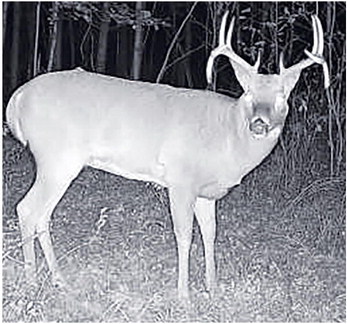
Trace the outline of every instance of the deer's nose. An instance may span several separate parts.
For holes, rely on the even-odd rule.
[[[269,123],[265,121],[262,118],[258,117],[254,119],[253,119],[249,126],[250,131],[254,134],[257,135],[265,135],[268,133],[269,127]]]

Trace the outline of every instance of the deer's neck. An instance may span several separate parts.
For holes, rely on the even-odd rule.
[[[238,105],[237,109],[233,109],[229,118],[230,128],[228,139],[228,159],[231,173],[235,173],[235,177],[240,179],[261,163],[264,158],[272,151],[278,140],[281,130],[279,129],[273,133],[269,133],[268,135],[261,138],[257,138],[251,133],[244,106],[241,101]]]

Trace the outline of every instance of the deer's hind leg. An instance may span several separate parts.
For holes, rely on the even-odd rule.
[[[53,278],[59,280],[60,277],[49,230],[49,225],[51,214],[72,181],[78,174],[83,166],[80,160],[71,158],[71,155],[65,152],[64,156],[52,156],[36,159],[37,165],[37,172],[35,182],[22,200],[18,204],[17,209],[22,237],[25,266],[26,273],[29,279],[35,277],[36,271],[36,267],[34,245],[34,240],[37,235]]]

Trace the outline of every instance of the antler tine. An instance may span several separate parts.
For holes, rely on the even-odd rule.
[[[324,35],[322,25],[320,20],[317,15],[313,15],[312,17],[312,21],[314,28],[314,45],[311,53],[306,50],[305,51],[306,55],[315,63],[321,64],[323,68],[324,82],[325,89],[326,88],[328,88],[330,84],[330,79],[328,66],[323,56],[324,40]]]
[[[225,30],[228,14],[229,16],[229,11],[227,11],[223,16],[220,28],[219,35],[219,40],[218,47],[211,51],[207,64],[206,69],[206,76],[208,84],[212,84],[212,73],[214,60],[217,56],[222,54],[223,49],[225,49]],[[229,36],[229,32],[228,30],[228,34]]]
[[[230,25],[228,30],[226,40],[225,37],[225,31],[227,20],[229,14],[228,10],[224,15],[222,19],[219,35],[219,42],[218,47],[212,50],[207,63],[206,70],[206,76],[208,84],[212,84],[212,73],[214,60],[217,56],[222,55],[226,55],[229,59],[231,64],[235,63],[243,66],[246,70],[253,71],[257,72],[259,66],[260,60],[253,66],[248,63],[235,53],[233,49],[232,50],[231,39],[235,21],[235,17],[232,18]],[[258,61],[260,58],[258,55]]]
[[[283,56],[281,53],[280,60],[280,74],[285,73],[293,71],[300,71],[309,66],[315,63],[317,63],[323,66],[324,84],[325,88],[328,88],[330,84],[329,70],[326,62],[323,56],[324,40],[324,35],[322,25],[320,20],[317,15],[312,15],[313,37],[314,42],[311,53],[305,49],[304,51],[308,58],[286,69],[284,68],[283,61]]]
[[[235,21],[235,16],[233,16],[228,30],[226,41],[226,45],[229,50],[229,52],[224,55],[228,56],[231,61],[231,65],[234,61],[235,62],[241,65],[248,70],[252,70],[256,72],[257,72],[260,65],[261,54],[262,53],[258,52],[258,55],[256,63],[253,66],[251,65],[235,53],[232,47],[231,41],[232,39],[232,35],[234,27]]]
[[[225,30],[227,18],[229,14],[229,11],[227,11],[223,16],[220,28],[219,37],[219,46],[221,46],[225,44]],[[229,31],[228,34],[229,36]]]
[[[314,45],[311,52],[319,55],[323,55],[324,41],[324,37],[323,39],[324,34],[323,33],[323,29],[320,21],[317,15],[313,15],[312,18],[312,23],[314,27]]]
[[[318,29],[317,21],[315,17],[316,17],[316,15],[312,15],[311,17],[312,21],[313,31],[313,42],[312,53],[318,53],[318,44],[319,40]]]
[[[323,64],[324,62],[324,58],[322,57],[323,53],[324,41],[324,36],[322,27],[321,23],[319,19],[316,15],[313,15],[312,18],[314,44],[313,43],[312,51],[310,52],[306,50],[305,49],[305,54],[310,57],[313,61],[319,64]]]
[[[232,48],[231,42],[233,29],[234,27],[235,20],[235,16],[233,16],[229,27],[227,35],[226,44],[229,48]]]
[[[261,57],[261,51],[259,50],[258,52],[257,59],[254,65],[253,64],[253,69],[257,72],[260,65]]]
[[[212,84],[212,73],[214,60],[216,56],[212,51],[208,59],[208,61],[206,67],[206,77],[208,84]]]

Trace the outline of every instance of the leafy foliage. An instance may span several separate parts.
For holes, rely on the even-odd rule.
[[[97,22],[112,22],[119,27],[128,25],[133,26],[136,20],[135,15],[135,9],[128,3],[110,2],[107,12],[104,9],[101,2],[78,2],[72,1],[70,2],[58,2],[58,9],[64,18],[65,19],[71,19],[77,21],[82,20],[89,24],[94,24]],[[141,21],[143,26],[156,28],[156,30],[162,27],[170,27],[168,19],[155,17],[150,10],[141,10]]]

